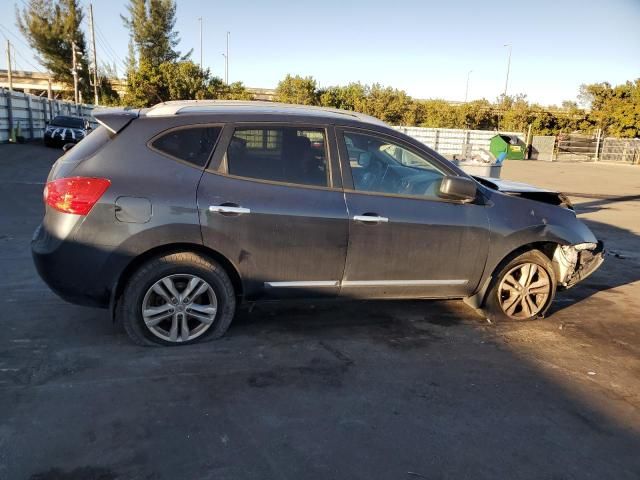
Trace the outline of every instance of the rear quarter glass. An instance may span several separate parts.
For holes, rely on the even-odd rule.
[[[52,168],[47,181],[51,181],[66,176],[81,162],[93,156],[111,140],[115,135],[108,130],[103,126],[99,126],[76,145],[65,153],[63,156],[58,159]]]

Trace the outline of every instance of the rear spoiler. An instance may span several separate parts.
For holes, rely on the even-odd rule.
[[[140,109],[116,108],[98,108],[93,110],[92,115],[98,124],[102,125],[114,134],[116,134],[126,127],[130,122],[139,116]]]

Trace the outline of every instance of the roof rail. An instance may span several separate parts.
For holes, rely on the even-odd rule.
[[[291,104],[263,101],[227,100],[179,100],[175,101],[169,101],[153,106],[146,112],[146,116],[154,117],[159,116],[170,116],[177,115],[181,113],[202,113],[211,112],[221,107],[243,107],[261,109],[266,111],[293,110],[330,113],[348,116],[362,120],[371,123],[386,125],[380,120],[374,117],[354,111],[344,110],[333,108]]]

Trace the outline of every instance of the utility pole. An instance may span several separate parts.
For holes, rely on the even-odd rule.
[[[78,77],[76,57],[76,46],[75,41],[72,41],[72,72],[74,80],[74,101],[77,108],[78,102]]]
[[[12,78],[12,74],[11,53],[11,44],[9,40],[7,40],[7,46],[6,50],[7,54],[8,74],[9,89],[11,93],[13,87]]]
[[[465,95],[464,103],[467,103],[468,99],[470,75],[473,71],[474,70],[469,70],[471,71],[468,71],[466,84]]]
[[[200,37],[200,68],[203,69],[203,21],[202,17],[198,17],[199,25]]]
[[[226,44],[225,65],[225,82],[228,86],[229,82],[229,43],[230,33],[228,30],[226,33]]]
[[[93,13],[92,2],[89,5],[89,16],[90,28],[92,40],[92,48],[93,60],[92,58],[93,66],[93,76],[94,98],[94,105],[98,105],[99,102],[98,97],[98,76],[97,71],[98,67],[97,60],[97,55],[95,41],[95,35]]]
[[[508,59],[505,84],[504,90],[504,94],[503,95],[505,100],[506,100],[508,85],[510,71],[510,67],[512,50],[512,44],[508,43],[510,44],[505,44],[504,47],[509,47]]]

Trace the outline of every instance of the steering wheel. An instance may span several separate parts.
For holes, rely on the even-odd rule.
[[[372,160],[366,169],[365,173],[363,173],[360,179],[360,188],[364,190],[371,191],[375,191],[377,186],[379,186],[381,181],[380,177],[381,167],[380,163],[378,161]]]

